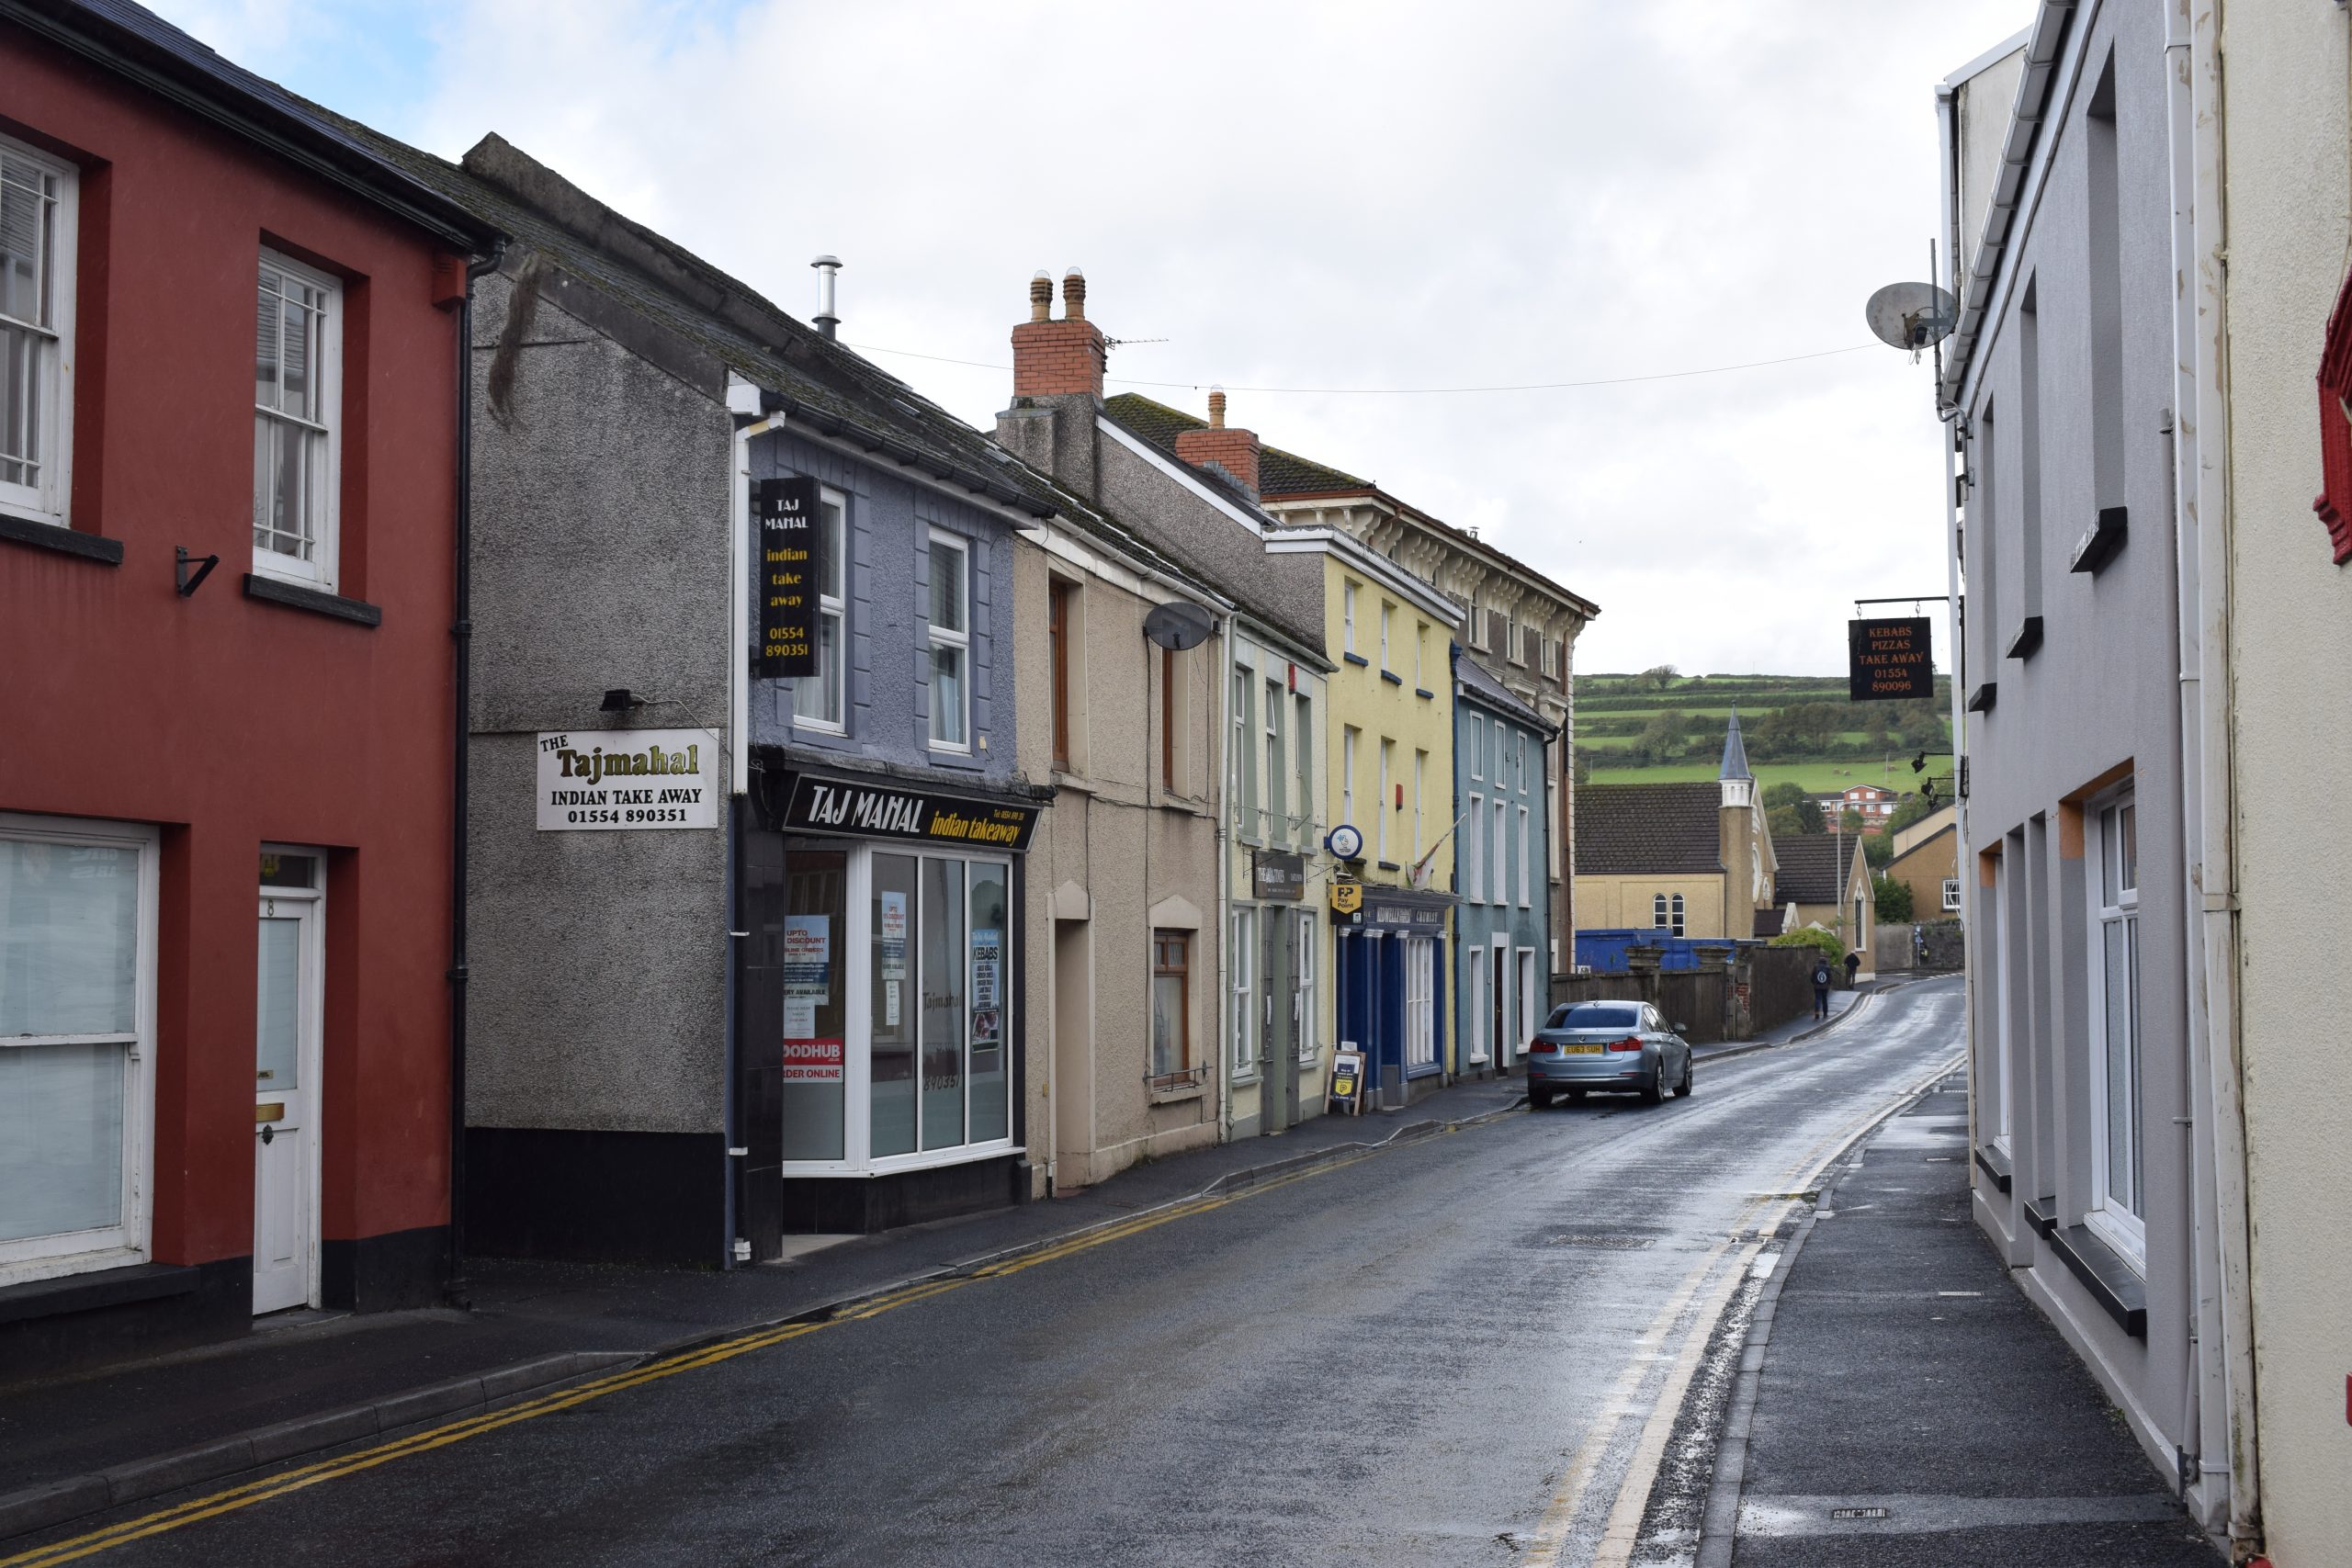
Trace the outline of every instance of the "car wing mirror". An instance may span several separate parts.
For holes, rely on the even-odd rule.
[[[1679,1035],[1689,1030],[1690,1026],[1687,1022],[1678,1021],[1673,1026],[1673,1032]]]

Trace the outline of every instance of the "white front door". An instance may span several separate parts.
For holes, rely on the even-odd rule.
[[[256,1019],[255,1190],[252,1310],[257,1314],[315,1303],[317,1240],[316,1192],[320,1004],[317,896],[266,887],[260,903]]]

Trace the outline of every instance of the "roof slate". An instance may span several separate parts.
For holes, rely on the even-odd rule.
[[[210,118],[248,139],[279,141],[275,149],[458,244],[488,250],[499,231],[442,194],[352,132],[352,124],[217,53],[213,49],[131,0],[20,0],[7,8],[10,19],[125,74],[148,73],[142,85],[169,96],[184,93],[198,100]]]
[[[1573,792],[1574,830],[1574,872],[1578,874],[1711,874],[1721,870],[1721,790],[1715,782],[1673,784],[1581,785]]]
[[[1776,860],[1775,903],[1783,907],[1792,901],[1807,905],[1841,904],[1854,855],[1860,852],[1861,839],[1850,834],[1822,833],[1774,839]]]
[[[1483,706],[1497,710],[1549,738],[1556,734],[1558,728],[1513,694],[1473,658],[1458,654],[1453,666],[1456,677],[1465,689],[1465,694]]]
[[[1374,482],[1283,450],[1261,445],[1260,495],[1270,500],[1348,492],[1380,493]],[[1104,412],[1127,430],[1174,455],[1177,436],[1186,431],[1208,428],[1204,421],[1137,394],[1122,393],[1104,400]],[[1573,605],[1587,619],[1599,615],[1599,607],[1476,536],[1398,501],[1399,507],[1470,554],[1502,563]],[[1279,525],[1296,525],[1287,519],[1276,518]]]

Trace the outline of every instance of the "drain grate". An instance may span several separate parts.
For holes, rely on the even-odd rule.
[[[1830,1518],[1837,1520],[1865,1520],[1884,1519],[1890,1517],[1890,1510],[1883,1506],[1833,1508],[1830,1512]]]
[[[1655,1246],[1655,1237],[1618,1234],[1576,1232],[1554,1235],[1545,1238],[1545,1245],[1617,1251],[1630,1251],[1645,1249]]]

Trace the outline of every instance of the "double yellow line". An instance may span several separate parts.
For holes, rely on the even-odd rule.
[[[640,1386],[720,1363],[844,1323],[860,1321],[951,1292],[978,1280],[1005,1277],[1355,1163],[1377,1151],[1370,1150],[1227,1193],[1182,1200],[956,1273],[918,1280],[842,1307],[827,1317],[763,1327],[642,1367],[607,1375],[489,1413],[460,1419],[337,1458],[315,1462],[0,1560],[0,1568],[50,1568],[432,1450]]]

